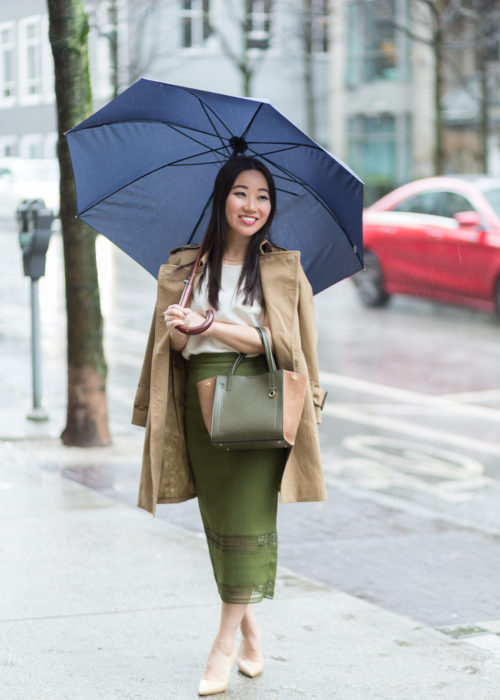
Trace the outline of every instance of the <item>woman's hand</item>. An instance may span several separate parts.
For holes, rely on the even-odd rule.
[[[189,308],[183,308],[177,304],[173,304],[168,307],[164,313],[164,319],[167,327],[175,329],[179,325],[185,325],[190,327],[194,327],[201,324],[205,319],[199,314],[193,311]]]
[[[192,327],[199,325],[205,318],[188,308],[183,308],[177,304],[172,304],[164,311],[164,318],[167,328],[171,329],[170,342],[172,348],[177,351],[181,351],[186,345],[189,336],[177,331],[176,327],[180,325],[184,325]]]

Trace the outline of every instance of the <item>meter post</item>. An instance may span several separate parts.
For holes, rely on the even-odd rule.
[[[32,355],[32,386],[33,406],[31,411],[27,414],[27,418],[34,421],[46,421],[49,417],[42,404],[41,355],[40,330],[39,295],[38,284],[39,278],[45,275],[46,256],[51,234],[51,226],[55,217],[52,211],[46,209],[44,201],[40,199],[34,200],[24,200],[18,208],[16,213],[19,226],[19,241],[23,257],[23,268],[25,276],[30,277],[31,283],[31,333]]]

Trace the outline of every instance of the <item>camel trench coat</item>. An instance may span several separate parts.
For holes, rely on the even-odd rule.
[[[146,428],[138,502],[138,506],[154,514],[157,504],[181,502],[196,496],[196,489],[187,453],[184,425],[184,396],[187,364],[180,352],[171,350],[163,313],[170,304],[178,302],[190,267],[181,267],[195,260],[198,245],[174,250],[167,263],[160,268],[156,306],[134,405],[132,423]],[[309,380],[303,411],[294,447],[290,449],[280,488],[280,502],[318,501],[327,499],[321,462],[317,425],[320,421],[320,411],[326,394],[319,386],[316,349],[317,335],[311,287],[300,264],[300,252],[281,249],[264,242],[260,252],[260,272],[266,310],[278,367],[306,374]],[[196,289],[206,260],[206,254],[201,260],[194,284]]]

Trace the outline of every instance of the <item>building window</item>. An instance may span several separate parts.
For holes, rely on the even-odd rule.
[[[14,136],[2,136],[0,139],[0,156],[6,156],[8,157],[17,156],[18,151],[17,146],[17,138]]]
[[[43,158],[43,139],[41,134],[26,134],[21,137],[19,150],[20,154],[20,157],[28,159],[35,158]]]
[[[329,21],[330,11],[330,0],[311,0],[312,18],[312,50],[316,53],[327,53],[329,49],[329,35],[330,25]]]
[[[383,3],[370,2],[366,0],[355,0],[349,3],[347,10],[347,71],[346,80],[348,85],[352,86],[359,83],[367,83],[380,80],[393,80],[398,78],[397,70],[398,64],[398,59],[396,47],[396,34],[397,30],[394,24],[397,7],[397,0],[389,0]]]
[[[204,46],[210,35],[210,4],[209,0],[181,0],[180,21],[181,19],[181,46],[184,48],[194,48]]]
[[[41,91],[41,48],[40,25],[38,21],[29,22],[25,27],[25,40],[26,62],[26,91],[28,95],[38,95]]]
[[[15,55],[15,45],[14,26],[4,24],[0,26],[0,100],[4,101],[14,97],[15,93],[15,69],[14,65]]]
[[[246,30],[245,35],[247,49],[256,49],[265,50],[269,48],[271,33],[271,0],[246,0],[245,5],[246,18],[245,23]]]
[[[20,101],[21,104],[31,105],[39,103],[42,97],[42,64],[43,60],[42,51],[42,45],[41,16],[34,16],[21,19],[18,24],[18,61],[19,69],[18,86]]]
[[[365,182],[365,192],[366,204],[369,204],[398,185],[409,180],[411,173],[411,143],[412,125],[410,115],[398,115],[385,114],[378,116],[370,116],[358,115],[351,117],[348,121],[347,135],[348,145],[347,162],[360,176]]]

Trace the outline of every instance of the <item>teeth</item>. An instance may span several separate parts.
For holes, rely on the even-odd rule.
[[[242,217],[244,216],[240,217],[244,222],[250,223],[254,223],[256,220],[256,218],[254,217]]]

